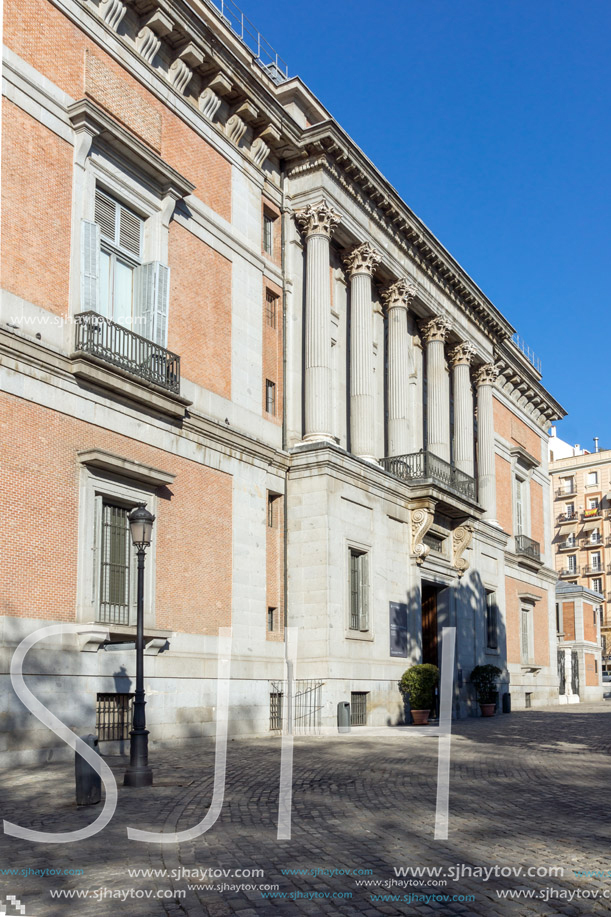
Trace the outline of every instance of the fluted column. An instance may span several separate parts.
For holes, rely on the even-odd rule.
[[[494,428],[493,413],[493,386],[497,376],[497,371],[494,364],[485,364],[476,373],[478,421],[478,501],[484,508],[484,518],[492,522],[496,522],[496,489],[495,466]]]
[[[450,412],[449,379],[445,355],[445,346],[450,330],[450,322],[443,316],[437,316],[424,324],[422,328],[423,337],[426,347],[427,369],[427,450],[433,453],[446,462],[450,462]]]
[[[454,414],[454,434],[453,451],[454,463],[456,467],[470,476],[474,478],[474,411],[473,396],[470,373],[470,367],[476,352],[475,347],[469,342],[465,342],[454,348],[450,353],[449,360],[453,370]]]
[[[351,287],[350,380],[350,421],[351,451],[356,455],[371,461],[377,461],[375,454],[375,434],[374,419],[375,409],[373,361],[373,313],[372,276],[381,257],[367,242],[355,248],[343,261],[347,266]]]
[[[305,236],[306,246],[305,344],[304,351],[305,417],[305,432],[304,439],[308,441],[333,439],[331,394],[332,390],[330,315],[331,309],[330,286],[330,236],[342,218],[323,200],[297,213],[295,218]]]
[[[410,452],[410,427],[409,400],[410,338],[408,330],[408,307],[416,292],[416,287],[404,278],[389,285],[382,293],[382,297],[386,304],[388,320],[388,425],[387,447],[389,456],[403,455]]]

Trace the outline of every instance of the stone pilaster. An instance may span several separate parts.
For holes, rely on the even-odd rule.
[[[494,427],[493,412],[493,386],[498,374],[494,364],[485,364],[476,373],[478,421],[478,501],[484,508],[484,519],[496,523],[496,488],[495,465]]]
[[[350,278],[351,300],[350,367],[350,422],[351,452],[370,461],[377,461],[375,454],[375,395],[373,364],[373,310],[372,277],[381,255],[366,242],[355,248],[344,260]]]
[[[331,400],[332,383],[331,374],[331,345],[330,322],[331,307],[329,267],[330,263],[330,237],[341,218],[326,201],[322,200],[295,214],[296,221],[304,234],[306,242],[305,344],[304,353],[305,415],[305,441],[328,440],[333,439]]]
[[[426,347],[427,373],[427,450],[449,463],[450,460],[450,413],[449,378],[445,356],[445,346],[450,330],[450,322],[443,316],[437,316],[424,324],[422,328],[423,339]]]
[[[449,359],[453,372],[454,410],[454,431],[453,454],[455,466],[470,476],[474,477],[474,413],[473,394],[470,373],[470,367],[476,352],[475,347],[469,342],[459,344],[450,352]]]
[[[416,293],[415,286],[403,278],[389,285],[381,294],[386,305],[388,321],[388,456],[404,455],[410,452],[409,374],[410,366],[410,338],[408,328],[408,308]]]

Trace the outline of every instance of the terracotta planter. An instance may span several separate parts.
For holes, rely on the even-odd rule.
[[[413,720],[414,725],[428,725],[430,710],[413,710],[412,708],[411,713]]]
[[[481,713],[482,717],[490,717],[495,715],[496,707],[496,703],[489,703],[485,704],[480,702]]]

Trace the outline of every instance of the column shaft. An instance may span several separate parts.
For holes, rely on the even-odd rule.
[[[427,423],[428,435],[427,450],[433,453],[448,463],[450,460],[450,426],[449,393],[449,378],[446,365],[444,341],[436,339],[429,339],[427,346]]]
[[[331,377],[330,278],[329,274],[330,248],[328,235],[310,235],[307,240],[306,301],[304,371],[305,375],[305,440],[313,440],[331,438]]]
[[[388,367],[387,382],[388,414],[387,447],[389,457],[410,453],[411,427],[413,421],[410,414],[410,369],[413,358],[410,352],[410,335],[408,325],[408,306],[416,291],[415,286],[403,278],[389,285],[382,293],[387,309],[388,335],[388,350],[387,355]]]
[[[352,276],[351,289],[350,385],[351,451],[358,456],[372,460],[376,460],[375,454],[373,352],[373,319],[371,285],[371,278],[369,274],[359,273]]]
[[[450,361],[453,367],[454,413],[453,459],[456,467],[470,476],[474,478],[474,413],[473,394],[471,382],[470,365],[472,359],[475,354],[475,348],[468,341],[457,346],[450,354]]]
[[[484,518],[490,521],[496,521],[496,486],[494,432],[493,407],[493,384],[496,374],[493,366],[489,364],[480,370],[477,377],[478,431],[478,501],[484,508]]]

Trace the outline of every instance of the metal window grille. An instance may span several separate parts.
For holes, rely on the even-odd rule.
[[[270,693],[270,731],[281,731],[283,724],[283,694],[281,690],[272,690]]]
[[[351,725],[353,726],[366,725],[367,715],[367,692],[351,692]]]
[[[350,630],[367,631],[369,627],[368,602],[369,598],[368,567],[368,558],[367,553],[350,548]]]
[[[270,495],[268,497],[268,527],[273,528],[275,527],[275,508],[274,506],[275,502],[275,498]]]
[[[294,730],[296,734],[313,734],[321,727],[322,695],[322,687],[324,683],[314,680],[296,680],[295,684],[294,705]]]
[[[102,513],[101,562],[100,567],[100,601],[98,619],[101,623],[118,624],[129,624],[130,614],[130,560],[131,548],[128,517],[129,509],[108,503],[104,503]]]
[[[487,595],[486,616],[487,644],[488,649],[498,649],[498,608],[496,602],[496,596],[494,592]]]
[[[277,609],[274,607],[268,607],[268,632],[274,632],[275,628],[275,622]]]
[[[269,380],[266,380],[266,412],[272,415],[276,415],[276,387],[275,383]]]
[[[277,316],[277,301],[278,297],[271,291],[267,289],[266,294],[266,321],[268,326],[276,330]]]
[[[129,693],[121,694],[112,694],[98,693],[96,704],[96,731],[99,741],[123,740],[129,738],[132,721],[134,694]]]
[[[271,256],[273,253],[273,227],[274,219],[267,214],[264,214],[263,219],[263,247],[265,252]]]
[[[532,708],[532,692],[526,692],[525,695],[525,708],[528,709]]]

